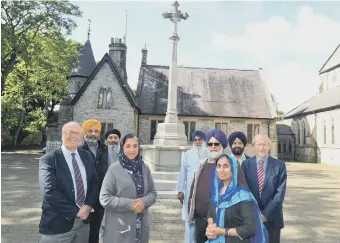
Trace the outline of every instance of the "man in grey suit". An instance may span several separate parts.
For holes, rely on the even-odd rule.
[[[62,145],[61,147],[46,154],[40,158],[39,167],[39,175],[40,191],[42,199],[42,211],[41,220],[39,226],[39,231],[41,234],[41,243],[53,243],[57,242],[70,243],[79,243],[88,242],[89,236],[89,215],[97,201],[99,196],[99,191],[98,178],[91,154],[83,149],[76,149],[81,140],[83,134],[81,126],[77,123],[73,122],[69,122],[64,125],[62,131]]]

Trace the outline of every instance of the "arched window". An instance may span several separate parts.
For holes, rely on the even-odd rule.
[[[111,107],[111,103],[112,93],[110,88],[109,88],[106,94],[106,108],[110,108]]]
[[[287,152],[286,147],[286,143],[283,143],[283,153],[286,153]]]
[[[104,93],[104,89],[102,88],[100,88],[98,96],[98,108],[103,108]]]
[[[281,153],[281,143],[279,141],[278,146],[278,153]]]
[[[324,131],[324,144],[328,143],[327,142],[327,131],[326,120],[324,120],[324,126],[323,131],[324,129],[323,133]]]
[[[331,117],[331,136],[332,144],[335,144],[335,130],[334,119],[335,118]]]
[[[303,144],[306,144],[306,130],[305,121],[303,121],[302,124],[302,138]]]
[[[289,142],[289,151],[288,149],[290,155],[292,152],[292,144],[293,143]]]
[[[296,144],[298,144],[299,146],[300,142],[300,127],[298,123],[297,126],[296,132],[297,130],[296,139]]]

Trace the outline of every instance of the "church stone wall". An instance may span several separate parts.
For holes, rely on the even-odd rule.
[[[73,119],[75,121],[81,123],[88,119],[96,119],[106,123],[113,123],[113,126],[121,131],[122,137],[128,133],[137,133],[136,124],[136,115],[135,110],[132,106],[115,75],[108,63],[105,63],[93,79],[74,106]],[[110,109],[105,107],[105,98],[104,101],[104,108],[98,108],[98,97],[100,88],[103,88],[107,90],[110,88],[112,93],[112,100]]]
[[[277,156],[277,145],[276,124],[274,120],[269,122],[268,126],[268,120],[250,119],[228,118],[202,117],[183,117],[179,116],[180,122],[187,121],[196,121],[196,128],[203,131],[207,133],[211,129],[215,127],[215,123],[228,123],[228,128],[227,135],[235,131],[240,131],[247,134],[247,124],[259,124],[259,133],[268,135],[268,127],[270,131],[270,137],[272,142],[272,146],[270,151],[272,156]],[[139,138],[142,140],[143,144],[151,144],[150,137],[150,120],[164,120],[166,116],[156,115],[140,115],[139,120]],[[256,152],[252,144],[248,144],[245,149],[245,153],[250,156],[254,156]],[[230,152],[230,148],[226,148],[226,152]]]

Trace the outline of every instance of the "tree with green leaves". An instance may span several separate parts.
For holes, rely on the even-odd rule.
[[[60,33],[53,35],[45,35],[45,33],[37,33],[35,39],[31,43],[30,47],[26,52],[28,56],[19,57],[19,62],[7,78],[7,82],[2,99],[2,110],[15,112],[15,117],[8,117],[7,114],[2,114],[3,125],[9,128],[13,136],[12,144],[15,148],[19,134],[23,129],[30,132],[44,131],[49,117],[53,117],[54,106],[62,100],[67,93],[67,76],[70,72],[73,64],[79,54],[80,44],[66,38]]]
[[[4,90],[7,79],[11,72],[15,71],[15,67],[25,60],[26,63],[29,62],[29,51],[32,52],[32,43],[35,43],[38,35],[43,33],[45,36],[54,37],[55,34],[59,34],[62,29],[66,34],[70,34],[76,26],[76,24],[72,17],[81,17],[82,13],[77,5],[75,5],[68,1],[48,1],[32,0],[28,1],[24,0],[22,1],[1,1],[1,85],[1,90]]]

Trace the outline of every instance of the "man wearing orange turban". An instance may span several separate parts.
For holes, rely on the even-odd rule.
[[[96,171],[98,175],[99,179],[99,184],[101,188],[103,180],[108,168],[108,148],[105,144],[100,141],[100,134],[102,129],[101,124],[98,120],[86,120],[82,125],[84,136],[84,141],[79,147],[86,150],[90,152],[95,162]],[[94,242],[98,243],[99,239],[99,231],[101,222],[104,214],[104,209],[100,206],[99,197],[97,203],[94,208],[95,212],[91,213],[90,234],[89,239],[89,243],[94,243]]]

